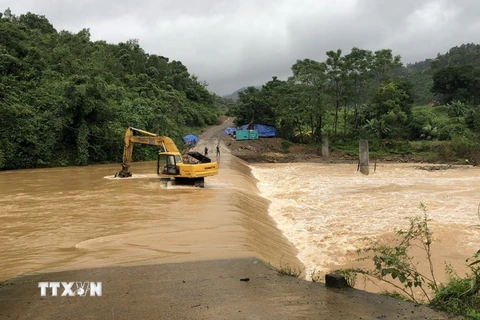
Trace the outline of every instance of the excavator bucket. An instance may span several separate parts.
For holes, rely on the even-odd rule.
[[[117,177],[121,178],[125,178],[133,176],[132,175],[132,173],[127,170],[129,169],[122,164],[122,170],[120,172],[116,173],[114,177],[117,178]]]
[[[157,146],[164,150],[159,152],[157,163],[157,175],[161,177],[161,183],[167,185],[172,183],[184,183],[202,188],[204,187],[204,178],[218,174],[218,165],[206,156],[198,152],[188,152],[189,156],[199,161],[196,163],[190,163],[182,161],[182,155],[172,139],[166,136],[162,136],[136,128],[129,127],[125,132],[123,158],[121,171],[115,174],[115,178],[125,178],[132,177],[132,173],[129,170],[132,162],[133,148],[135,143]],[[134,133],[139,133],[144,135],[134,135]]]
[[[187,153],[187,154],[192,157],[200,161],[198,162],[200,163],[210,163],[211,161],[211,159],[198,152],[194,151],[190,152]]]

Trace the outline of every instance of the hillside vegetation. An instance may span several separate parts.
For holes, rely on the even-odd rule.
[[[250,87],[240,92],[238,102],[229,108],[229,115],[235,116],[238,124],[253,122],[265,123],[276,126],[284,138],[290,141],[319,144],[324,135],[328,136],[332,149],[358,150],[358,138],[369,139],[374,156],[389,153],[425,153],[433,160],[453,161],[469,159],[473,164],[480,161],[479,141],[480,133],[480,45],[469,44],[453,48],[446,54],[414,64],[403,66],[400,56],[394,55],[389,48],[374,52],[354,47],[348,55],[339,50],[326,52],[326,60],[321,62],[309,59],[299,60],[291,67],[292,75],[284,81],[274,77],[260,88]]]
[[[0,169],[29,168],[62,165],[83,165],[94,162],[121,161],[123,146],[123,134],[128,126],[143,128],[156,133],[170,136],[178,142],[180,137],[199,128],[214,124],[217,119],[221,99],[208,91],[205,83],[200,82],[182,63],[159,55],[145,53],[136,39],[110,45],[104,41],[91,41],[89,30],[85,28],[77,33],[56,30],[46,17],[30,13],[15,16],[7,10],[0,17]],[[136,148],[135,159],[148,159],[155,150],[147,147]]]
[[[233,102],[237,102],[239,98],[239,93],[247,89],[249,87],[245,87],[241,88],[228,95],[224,95],[223,98],[229,100]],[[261,89],[261,86],[255,86],[256,89]]]
[[[480,133],[479,91],[480,85],[480,50],[478,45],[468,44],[453,48],[444,55],[406,66],[388,49],[373,52],[355,47],[346,55],[340,50],[327,52],[325,61],[320,62],[309,59],[299,60],[292,66],[292,75],[286,82],[275,78],[260,87],[249,87],[239,92],[237,103],[208,92],[206,84],[190,73],[182,63],[160,55],[146,53],[134,38],[117,44],[91,40],[89,30],[84,29],[76,33],[56,30],[46,17],[30,13],[15,16],[7,9],[0,18],[0,170],[121,161],[123,132],[130,125],[174,138],[180,144],[182,135],[196,133],[205,127],[214,124],[219,115],[225,112],[236,117],[237,123],[258,122],[275,125],[285,140],[319,145],[322,135],[328,135],[332,149],[356,150],[358,137],[368,138],[371,142],[373,155],[388,152],[422,152],[436,155],[445,160],[467,159],[478,162],[478,144]],[[155,149],[139,146],[134,154],[135,160],[153,158]]]

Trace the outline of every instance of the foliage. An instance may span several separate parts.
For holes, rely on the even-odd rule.
[[[389,284],[397,290],[386,294],[409,300],[418,303],[427,303],[432,306],[455,315],[462,315],[470,319],[478,319],[480,315],[480,249],[472,258],[467,260],[470,271],[463,279],[457,275],[451,266],[447,265],[446,270],[450,280],[445,284],[440,284],[436,279],[432,261],[433,254],[431,247],[433,234],[429,226],[429,219],[427,215],[425,206],[421,204],[424,215],[410,219],[410,226],[407,231],[397,230],[398,242],[392,245],[388,245],[375,240],[368,240],[369,245],[358,253],[367,254],[358,260],[369,260],[373,262],[373,269],[358,269],[353,268],[341,270],[341,273],[351,278],[361,274],[368,280],[375,279]],[[419,271],[418,266],[423,262],[412,256],[411,251],[415,247],[422,249],[426,263],[429,269],[425,274]],[[422,292],[420,296],[414,290]],[[480,205],[478,214],[480,217]]]
[[[466,111],[467,106],[462,102],[460,101],[454,101],[446,105],[447,109],[447,111],[450,117],[454,117],[458,118],[464,116]]]
[[[388,134],[390,130],[388,126],[386,124],[384,120],[378,120],[375,118],[373,118],[369,120],[366,120],[366,124],[364,125],[364,129],[372,135],[376,137],[380,138],[387,135]]]
[[[435,140],[452,141],[461,137],[473,142],[480,139],[480,45],[469,44],[453,48],[445,54],[403,67],[400,57],[394,55],[390,49],[379,50],[374,52],[354,47],[350,52],[345,54],[340,50],[327,50],[324,62],[310,59],[297,60],[291,67],[292,75],[284,82],[274,77],[262,87],[252,87],[244,90],[238,103],[230,107],[229,114],[236,117],[239,123],[254,121],[275,125],[283,138],[292,141],[307,143],[320,143],[322,135],[328,135],[331,148],[337,149],[351,141],[356,143],[362,132],[366,132],[373,145],[379,145],[378,153],[389,153],[382,141],[400,140],[407,141],[425,140],[433,142],[429,152],[434,152]],[[455,152],[448,160],[457,157],[470,158],[469,154]],[[420,102],[424,105],[412,107]],[[441,102],[448,103],[442,106]]]
[[[470,103],[477,104],[480,102],[480,97],[478,92],[480,88],[480,68],[472,66],[464,65],[462,66],[448,66],[435,72],[433,76],[433,83],[432,92],[438,95],[442,96],[443,101],[447,103],[457,100]]]
[[[474,133],[480,136],[480,108],[478,107],[472,107],[468,109],[467,109],[465,117],[465,123],[468,129],[469,129]]]
[[[438,136],[438,127],[435,122],[437,116],[435,112],[430,108],[426,109],[422,108],[422,109],[417,108],[412,110],[412,116],[410,119],[409,130],[412,132],[410,137],[414,139],[431,140]]]
[[[292,267],[287,263],[288,264],[282,265],[278,268],[278,272],[279,274],[293,277],[298,278],[302,273],[302,271],[296,268]]]
[[[136,39],[116,44],[108,44],[103,41],[91,42],[89,29],[84,29],[76,33],[56,30],[45,17],[31,13],[14,16],[8,8],[0,19],[0,110],[0,169],[28,168],[70,164],[84,165],[93,162],[120,161],[122,152],[123,134],[128,126],[139,127],[180,140],[181,136],[198,128],[216,123],[219,108],[225,108],[225,103],[207,91],[206,84],[190,73],[180,61],[171,61],[166,57],[145,53]],[[149,158],[151,152],[135,154],[137,160]]]
[[[344,277],[347,282],[347,283],[352,289],[353,287],[354,289],[357,278],[357,274],[348,270],[346,270],[338,269],[340,270],[336,270],[333,272]]]
[[[287,140],[283,140],[281,144],[282,148],[282,152],[284,153],[288,153],[289,152],[289,148],[293,145],[292,144],[291,142]]]
[[[432,85],[433,87],[433,82],[432,75],[425,71],[415,72],[410,71],[404,76],[408,82],[412,84],[411,90],[412,96],[414,103],[418,105],[429,104],[435,102],[435,95],[431,91]]]
[[[471,275],[465,278],[462,278],[455,274],[453,270],[448,270],[449,278],[447,285],[440,285],[431,304],[432,306],[456,315],[465,315],[470,319],[480,319],[480,296],[479,292],[480,288],[480,275],[478,267],[474,265],[471,265]]]
[[[422,128],[422,132],[420,136],[420,138],[424,139],[431,140],[437,137],[438,135],[438,128],[435,126],[430,125],[432,124],[427,124],[423,127]]]
[[[424,217],[417,217],[410,219],[410,228],[406,231],[400,230],[396,233],[400,237],[400,241],[394,245],[389,245],[373,240],[368,240],[368,246],[360,252],[368,255],[359,259],[361,260],[371,260],[374,265],[373,269],[355,269],[343,271],[361,275],[388,283],[397,289],[401,293],[413,301],[419,302],[421,298],[417,297],[414,291],[414,287],[420,289],[423,293],[423,297],[430,301],[430,296],[425,287],[427,287],[434,291],[438,289],[433,268],[431,248],[432,240],[432,234],[428,224],[429,220],[425,212]],[[430,271],[428,275],[421,274],[417,269],[418,262],[414,261],[410,251],[413,246],[418,246],[423,250],[426,255],[427,261],[430,267]]]
[[[276,125],[285,139],[296,139],[305,142],[313,141],[320,142],[323,134],[328,134],[332,142],[354,136],[367,122],[375,120],[388,124],[390,131],[381,130],[386,136],[405,134],[401,128],[409,116],[412,102],[409,82],[393,77],[394,69],[401,65],[400,56],[394,56],[391,50],[386,49],[373,52],[353,47],[351,52],[345,55],[339,50],[326,52],[327,58],[323,63],[309,59],[299,60],[292,66],[292,76],[285,81],[279,80],[275,77],[260,88],[250,87],[239,93],[239,100],[229,113],[236,116],[239,124],[252,121]]]

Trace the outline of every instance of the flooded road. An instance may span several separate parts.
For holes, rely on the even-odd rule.
[[[155,174],[156,162],[134,163],[131,169],[134,177],[125,179],[112,178],[121,165],[107,165],[0,172],[0,281],[26,273],[118,265],[132,265],[251,256],[256,256],[277,266],[280,262],[301,265],[296,258],[297,252],[276,227],[274,221],[268,214],[268,201],[260,197],[249,167],[242,161],[225,153],[220,160],[220,174],[214,177],[207,178],[204,189],[181,186],[165,189],[161,187]]]

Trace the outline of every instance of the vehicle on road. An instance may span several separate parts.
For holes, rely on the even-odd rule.
[[[132,176],[130,169],[132,161],[133,149],[135,143],[159,146],[163,149],[158,153],[157,166],[157,174],[160,178],[161,184],[165,187],[171,184],[174,185],[180,184],[185,185],[192,185],[196,187],[204,188],[205,184],[205,177],[217,175],[219,167],[217,162],[212,162],[211,159],[198,152],[193,151],[187,152],[188,156],[196,159],[197,163],[185,163],[181,153],[172,139],[165,136],[160,136],[150,132],[140,129],[130,127],[126,130],[124,140],[125,142],[123,154],[122,168],[120,172],[116,173],[114,177],[123,178],[127,178]]]

